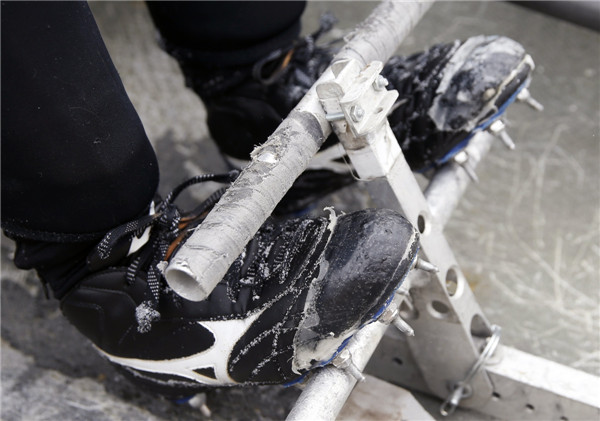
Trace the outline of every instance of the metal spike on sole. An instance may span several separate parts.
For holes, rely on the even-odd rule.
[[[401,332],[408,336],[415,336],[415,333],[413,328],[404,320],[398,315],[393,319],[392,324]]]
[[[540,112],[544,110],[544,106],[539,102],[532,97],[528,89],[524,88],[520,92],[517,97],[517,101],[520,102],[526,103],[528,105],[532,108]]]
[[[488,130],[494,135],[498,137],[505,145],[508,149],[513,150],[515,149],[515,144],[511,137],[510,137],[506,131],[506,126],[502,120],[497,120],[491,124]]]
[[[413,268],[423,270],[427,272],[433,273],[437,273],[439,272],[439,268],[433,264],[419,257],[416,258]]]
[[[381,314],[379,321],[387,325],[392,324],[401,332],[408,336],[414,336],[415,334],[414,329],[405,321],[400,317],[399,312],[399,307],[393,303]]]
[[[467,152],[463,150],[454,156],[453,161],[461,167],[466,173],[473,182],[478,183],[479,181],[478,177],[472,168],[469,164],[469,157]]]
[[[352,359],[352,355],[348,349],[343,349],[332,361],[332,363],[335,367],[340,369],[354,377],[358,382],[362,382],[366,379],[362,373],[354,363]]]

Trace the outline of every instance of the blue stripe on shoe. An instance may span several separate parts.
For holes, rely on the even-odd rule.
[[[474,128],[464,140],[454,147],[442,158],[436,161],[437,166],[445,163],[455,156],[459,152],[466,147],[474,135],[478,132],[486,129],[503,114],[504,114],[509,106],[514,103],[520,92],[529,84],[529,79],[526,79],[519,87],[500,107],[497,112]],[[420,171],[423,172],[432,167],[428,167],[428,168]]]

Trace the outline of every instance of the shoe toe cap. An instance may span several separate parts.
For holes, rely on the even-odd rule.
[[[314,280],[307,298],[305,308],[305,317],[296,336],[297,359],[295,367],[306,368],[309,360],[313,364],[318,361],[325,361],[344,345],[345,340],[366,324],[374,320],[387,304],[410,270],[418,249],[418,233],[408,221],[397,213],[389,210],[367,210],[338,217],[334,233],[327,247],[318,277]]]
[[[321,322],[317,329],[322,333],[341,333],[357,325],[362,325],[370,321],[399,286],[409,271],[418,248],[418,233],[408,221],[397,213],[389,210],[368,210],[339,218],[337,227],[328,247],[325,257],[328,266],[325,281],[319,291],[315,304]]]

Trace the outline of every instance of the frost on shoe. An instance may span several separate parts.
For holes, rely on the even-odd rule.
[[[152,322],[160,319],[160,314],[157,310],[153,308],[152,304],[148,301],[144,301],[136,308],[135,313],[138,324],[137,328],[140,333],[144,333],[149,332],[151,328]]]
[[[506,37],[486,36],[477,36],[468,39],[456,50],[442,72],[443,76],[437,89],[435,98],[428,113],[439,131],[452,131],[456,130],[471,131],[479,124],[481,120],[497,111],[498,106],[497,101],[508,84],[523,73],[523,69],[527,66],[526,77],[533,69],[533,61],[520,44]],[[524,83],[525,79],[519,82]]]
[[[508,38],[493,36],[477,36],[468,39],[464,42],[456,41],[452,43],[435,45],[423,52],[406,57],[394,56],[384,68],[382,73],[389,81],[389,88],[399,91],[399,98],[389,118],[390,124],[408,163],[413,171],[423,171],[442,165],[464,148],[474,133],[487,127],[502,114],[528,84],[534,67],[533,61],[520,44]]]

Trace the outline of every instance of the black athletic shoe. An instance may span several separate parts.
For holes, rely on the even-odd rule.
[[[382,73],[389,81],[388,89],[396,89],[400,94],[394,110],[389,117],[390,124],[408,163],[414,171],[421,171],[444,164],[466,146],[475,133],[488,127],[505,112],[508,106],[514,102],[521,91],[528,86],[534,66],[533,61],[520,44],[508,38],[493,36],[475,36],[465,41],[433,46],[429,50],[406,57],[393,57],[384,68]]]
[[[426,51],[407,57],[394,56],[385,67],[382,73],[389,81],[388,89],[397,89],[401,96],[389,118],[392,129],[412,170],[421,171],[442,165],[467,145],[469,140],[477,131],[485,129],[503,113],[529,83],[534,64],[521,45],[505,37],[477,36],[466,40],[435,46]],[[334,50],[315,46],[316,35],[301,40],[287,51],[278,51],[255,65],[253,69],[240,69],[203,71],[196,68],[183,67],[187,82],[200,96],[206,104],[209,128],[212,136],[233,167],[242,168],[247,164],[251,150],[259,143],[264,142],[308,90],[328,65]],[[343,149],[332,135],[277,209],[281,213],[293,212],[304,207],[321,196],[353,182]],[[325,24],[319,34],[330,28]]]
[[[179,60],[187,85],[197,93],[205,104],[207,112],[207,124],[212,137],[232,168],[242,169],[248,164],[251,151],[259,144],[263,143],[297,104],[329,65],[334,51],[333,42],[328,45],[316,45],[320,36],[330,30],[336,21],[332,14],[323,14],[320,28],[314,33],[298,40],[287,48],[277,50],[251,66],[243,67],[208,69],[189,64],[184,60]],[[327,194],[354,182],[348,166],[343,159],[344,151],[332,135],[321,148],[329,151],[314,159],[307,171],[298,178],[286,196],[279,204],[275,213],[286,215],[301,211],[317,199]]]
[[[254,384],[280,384],[298,381],[312,369],[327,364],[343,349],[350,337],[362,327],[378,318],[411,268],[418,249],[418,233],[407,220],[391,210],[368,210],[337,216],[331,211],[330,216],[313,219],[294,219],[279,223],[267,221],[251,241],[207,299],[199,302],[189,301],[172,292],[161,275],[161,268],[194,227],[201,223],[207,210],[221,194],[216,195],[190,213],[183,214],[171,203],[184,186],[203,180],[227,181],[228,176],[195,178],[156,204],[151,214],[110,231],[88,256],[86,266],[89,273],[61,298],[61,309],[70,322],[95,344],[100,353],[120,368],[135,382],[155,391],[175,397],[188,395],[203,387]]]

